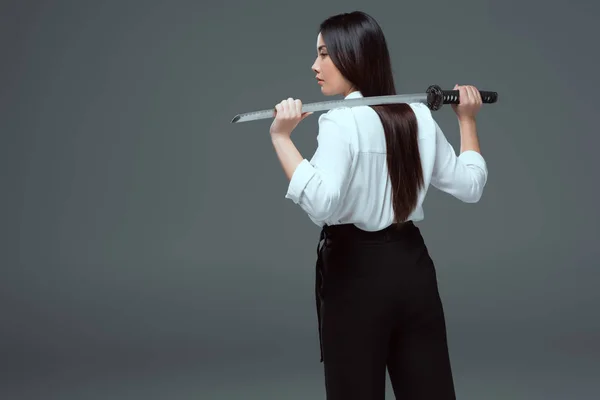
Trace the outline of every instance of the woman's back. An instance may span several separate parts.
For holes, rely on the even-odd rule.
[[[388,172],[386,139],[379,115],[369,106],[333,109],[319,117],[318,149],[310,161],[312,168],[307,165],[308,161],[304,160],[290,181],[286,196],[301,206],[315,224],[320,225],[353,224],[366,231],[382,230],[394,222],[391,181]],[[477,202],[481,196],[487,179],[487,165],[481,154],[474,151],[466,151],[458,156],[433,118],[430,110],[423,103],[412,103],[411,107],[417,119],[418,133],[417,137],[423,175],[423,186],[419,193],[417,204],[407,220],[418,221],[424,219],[423,202],[430,184],[464,202]],[[363,97],[359,90],[349,94],[346,99]]]
[[[473,87],[455,86],[459,91],[459,105],[451,105],[459,119],[462,152],[458,157],[425,104],[392,104],[356,107],[340,107],[319,116],[318,124],[317,149],[310,161],[302,156],[290,139],[291,132],[299,122],[311,113],[302,112],[302,102],[289,98],[276,105],[276,115],[270,129],[273,144],[286,175],[290,180],[286,196],[300,206],[315,223],[322,227],[317,248],[315,291],[320,345],[328,400],[384,399],[387,368],[396,398],[456,399],[446,336],[445,319],[438,289],[435,268],[419,229],[413,222],[425,218],[422,205],[430,184],[465,202],[477,202],[481,196],[487,179],[486,163],[479,152],[475,116],[482,102],[479,92]],[[346,98],[396,95],[389,54],[383,33],[375,20],[361,11],[331,16],[321,24],[317,38],[317,57],[311,67],[324,95],[342,95]]]

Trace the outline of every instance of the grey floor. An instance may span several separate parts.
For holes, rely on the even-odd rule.
[[[305,351],[301,357],[280,355],[271,359],[252,358],[252,360],[234,359],[218,362],[203,363],[200,354],[197,359],[188,355],[187,362],[177,362],[174,357],[162,363],[159,358],[126,362],[92,361],[58,365],[38,363],[4,371],[0,398],[4,400],[56,399],[75,400],[167,399],[171,400],[208,399],[325,399],[321,366]],[[531,352],[531,363],[521,353],[520,364],[512,364],[506,354],[471,355],[470,359],[463,359],[458,354],[453,358],[458,400],[496,399],[525,400],[590,400],[600,398],[598,361],[588,354],[563,354],[549,350],[544,352]],[[388,378],[386,399],[395,399]]]

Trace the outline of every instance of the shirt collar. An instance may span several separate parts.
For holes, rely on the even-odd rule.
[[[344,98],[344,99],[361,98],[363,97],[360,91],[353,91]]]

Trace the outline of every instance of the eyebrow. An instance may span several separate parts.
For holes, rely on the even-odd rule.
[[[317,50],[318,51],[319,51],[324,48],[326,48],[326,45],[322,45],[318,47]]]

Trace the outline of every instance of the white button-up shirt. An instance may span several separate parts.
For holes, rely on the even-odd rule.
[[[379,117],[370,106],[358,106],[333,109],[319,116],[318,146],[311,160],[303,159],[292,175],[285,198],[290,199],[304,210],[312,221],[319,226],[342,224],[354,224],[365,231],[373,231],[385,228],[393,223],[392,188],[387,168],[385,133]],[[408,219],[414,221],[422,220],[424,216],[422,204],[430,184],[464,202],[473,203],[480,200],[487,178],[487,165],[481,154],[475,151],[464,151],[458,156],[433,117],[428,107],[421,103],[411,103],[411,107],[416,115],[418,126],[418,141],[424,180],[424,185],[419,195],[417,205]],[[345,99],[363,97],[360,92],[356,91],[349,94]]]

